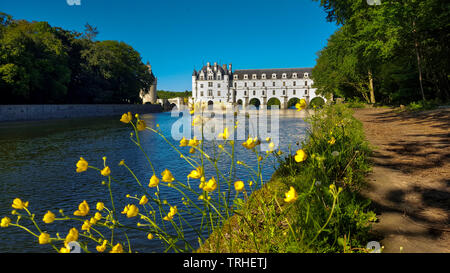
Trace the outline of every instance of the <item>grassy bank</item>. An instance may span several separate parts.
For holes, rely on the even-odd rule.
[[[307,138],[301,145],[306,158],[297,154],[278,157],[280,165],[270,181],[261,188],[253,193],[245,203],[237,204],[239,208],[236,213],[225,222],[221,228],[216,229],[197,251],[202,252],[366,252],[365,246],[370,240],[370,223],[376,220],[375,214],[368,209],[370,201],[359,196],[358,192],[364,185],[364,176],[370,169],[368,158],[370,150],[363,133],[362,124],[352,116],[352,111],[345,105],[339,104],[324,107],[307,120],[310,125]],[[296,202],[285,202],[286,193],[292,186],[298,194]]]

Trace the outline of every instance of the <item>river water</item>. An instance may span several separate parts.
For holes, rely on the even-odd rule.
[[[15,221],[15,217],[10,214],[12,200],[17,197],[29,202],[29,209],[35,214],[41,227],[49,232],[54,238],[56,231],[64,238],[70,227],[60,222],[47,225],[41,220],[47,210],[51,210],[58,216],[58,210],[63,209],[67,215],[72,215],[79,203],[85,200],[89,203],[91,210],[95,210],[95,203],[102,200],[107,206],[109,202],[107,187],[100,182],[105,179],[91,169],[83,173],[75,173],[75,165],[81,155],[92,165],[101,168],[103,164],[102,156],[107,156],[107,165],[111,166],[112,174],[122,183],[114,183],[113,188],[117,210],[121,210],[126,204],[125,194],[142,195],[136,187],[136,182],[124,167],[117,165],[123,158],[146,186],[152,173],[145,157],[136,145],[129,140],[131,127],[119,121],[120,117],[106,117],[62,120],[0,123],[0,218],[8,216]],[[176,178],[183,180],[192,168],[159,136],[146,130],[141,136],[143,147],[150,157],[158,175],[165,169],[169,169]],[[52,252],[50,245],[39,245],[35,237],[16,227],[0,228],[0,252]],[[293,150],[297,148],[296,143],[302,140],[305,134],[306,125],[297,111],[289,109],[279,113],[279,148],[286,153],[291,143]],[[142,115],[148,126],[154,128],[158,124],[168,139],[178,146],[178,141],[171,138],[172,125],[179,119],[168,112]],[[164,250],[158,240],[147,240],[142,232],[136,233],[130,230],[128,234],[133,250],[140,252],[160,252]],[[256,166],[256,161],[241,144],[243,141],[237,141],[236,150],[237,160],[241,160],[252,166]],[[160,192],[168,202],[181,207],[181,195],[175,191]],[[266,164],[263,170],[264,181],[269,180],[277,164]],[[185,236],[195,245],[197,241],[196,233],[187,231]],[[241,172],[239,178],[244,181],[249,178],[247,172]],[[206,169],[207,177],[214,174],[213,169]],[[76,227],[81,230],[81,223]]]

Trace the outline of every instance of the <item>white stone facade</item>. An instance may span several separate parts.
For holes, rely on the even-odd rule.
[[[310,77],[312,68],[261,69],[232,70],[232,64],[219,66],[216,62],[212,65],[208,62],[201,70],[192,72],[192,95],[194,102],[206,102],[210,104],[224,103],[241,104],[245,106],[249,105],[252,100],[257,99],[262,107],[266,106],[268,101],[273,98],[279,99],[281,109],[286,109],[288,105],[288,101],[294,98],[300,99],[304,98],[308,102],[316,96],[316,89],[312,87],[313,81]]]

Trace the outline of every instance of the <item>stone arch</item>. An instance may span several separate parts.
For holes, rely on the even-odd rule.
[[[293,97],[289,98],[289,99],[287,103],[287,108],[290,109],[288,108],[292,108],[294,107],[295,109],[295,105],[300,101],[300,98],[296,97]]]
[[[253,105],[257,108],[259,108],[259,107],[261,104],[261,100],[259,98],[255,97],[253,99],[252,97],[249,101],[249,105]]]
[[[270,108],[270,106],[274,105],[278,105],[281,109],[281,102],[279,98],[277,97],[271,97],[271,98],[267,100],[267,107]]]
[[[238,99],[237,102],[238,105],[242,105],[243,104],[243,100],[242,99]]]
[[[213,105],[215,103],[211,100],[209,100],[207,104],[209,107],[209,105]]]

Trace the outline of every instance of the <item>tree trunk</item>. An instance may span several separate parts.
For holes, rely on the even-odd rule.
[[[374,88],[373,81],[373,77],[371,69],[368,70],[369,83],[370,99],[370,103],[373,104],[377,101],[375,101]]]
[[[422,70],[421,67],[421,59],[419,51],[419,46],[418,41],[416,35],[416,27],[415,20],[413,20],[413,33],[415,48],[417,58],[417,62],[419,75],[419,80],[421,93],[423,101],[425,101],[425,98],[423,86]]]

